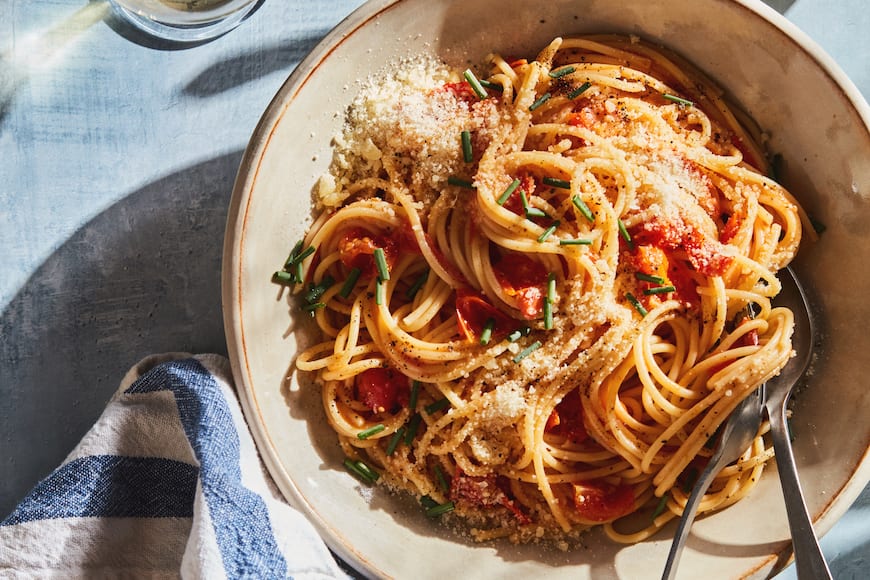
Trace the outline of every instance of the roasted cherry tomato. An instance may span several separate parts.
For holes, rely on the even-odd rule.
[[[518,327],[518,322],[485,300],[480,294],[468,289],[459,289],[456,293],[455,306],[460,333],[470,341],[478,341],[488,322],[492,320],[492,341],[498,340]]]
[[[559,402],[549,417],[545,428],[545,432],[566,437],[577,444],[589,438],[583,421],[583,412],[578,390],[573,390]]]
[[[521,253],[509,252],[502,255],[493,265],[494,272],[502,288],[507,295],[515,297],[518,308],[525,319],[530,320],[538,319],[542,311],[545,287],[547,282],[548,272],[544,266]]]
[[[572,484],[574,489],[574,504],[579,516],[586,520],[596,522],[605,522],[614,520],[632,511],[635,499],[632,486],[626,484],[614,485],[598,480],[591,480],[586,482]]]
[[[355,384],[358,398],[362,402],[375,413],[392,412],[403,406],[407,405],[409,397],[409,385],[408,378],[394,369],[388,368],[374,368],[365,371],[356,376]]]
[[[379,234],[374,234],[361,228],[351,228],[342,233],[338,246],[341,261],[347,268],[358,268],[364,278],[373,276],[377,271],[374,257],[374,253],[377,248],[383,249],[387,265],[391,269],[399,254],[399,248],[397,242],[390,236]]]

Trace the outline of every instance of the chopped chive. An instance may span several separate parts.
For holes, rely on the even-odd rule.
[[[534,111],[548,101],[552,97],[550,92],[544,94],[534,101],[529,107],[529,111]]]
[[[313,312],[315,310],[323,308],[327,305],[326,304],[322,302],[316,302],[318,303],[313,303],[304,305],[302,308],[303,311]]]
[[[593,222],[595,221],[594,215],[590,209],[586,204],[578,195],[572,196],[572,201],[575,206],[588,221]]]
[[[553,327],[553,316],[552,303],[548,300],[544,300],[543,303],[544,328],[547,330],[551,330]]]
[[[492,318],[487,319],[480,337],[480,345],[487,345],[491,339],[493,329],[496,321]]]
[[[662,496],[655,509],[652,514],[651,519],[654,520],[663,513],[667,505],[667,501],[669,497],[669,494],[665,494],[667,495]]]
[[[482,87],[499,92],[503,92],[504,88],[501,84],[493,82],[483,79],[479,79],[478,81]]]
[[[548,272],[547,289],[547,293],[546,297],[549,302],[554,302],[556,298],[556,276],[554,272]]]
[[[533,352],[542,346],[542,343],[539,341],[535,341],[515,356],[512,359],[514,363],[518,363],[527,357]]]
[[[444,493],[448,493],[450,488],[443,471],[440,465],[436,464],[434,468],[435,473],[436,477],[439,487]]]
[[[361,270],[355,267],[351,269],[339,293],[341,297],[346,298],[348,297],[354,288],[361,274]]]
[[[390,275],[384,251],[382,248],[375,248],[374,253],[374,257],[379,277],[381,281],[386,281],[390,279]]]
[[[470,69],[466,69],[463,74],[464,77],[471,87],[472,89],[479,99],[484,99],[488,97],[488,94],[477,78],[474,74]]]
[[[301,260],[300,260],[295,263],[294,267],[295,275],[297,282],[302,283],[304,282],[304,277],[303,264]]]
[[[386,451],[386,455],[391,456],[395,451],[405,432],[405,428],[404,426],[396,430],[390,439]]]
[[[556,230],[561,223],[557,220],[551,224],[537,239],[538,242],[541,243],[545,242]]]
[[[664,93],[662,97],[669,100],[681,105],[688,106],[694,106],[693,102],[675,95]]]
[[[373,482],[378,480],[380,476],[378,472],[371,468],[368,464],[361,460],[356,461],[356,465],[363,473],[367,474],[367,477]]]
[[[591,87],[591,82],[585,82],[577,88],[572,91],[567,95],[568,99],[572,100],[576,98],[587,90]]]
[[[515,342],[524,336],[528,336],[531,330],[531,328],[526,326],[521,328],[514,331],[508,335],[507,340],[510,342]]]
[[[418,399],[421,382],[415,379],[412,383],[409,400],[409,409],[413,411],[416,410],[417,403]]]
[[[425,412],[430,415],[441,410],[447,409],[450,405],[448,398],[443,398],[424,407]]]
[[[276,271],[273,276],[277,281],[284,283],[295,283],[296,281],[295,275],[289,272],[283,271]]]
[[[593,240],[589,239],[578,238],[576,239],[559,239],[559,245],[565,246],[566,245],[591,245]]]
[[[298,240],[291,251],[285,263],[285,267],[295,262],[296,257],[302,249],[303,245],[303,240]]]
[[[497,204],[501,206],[504,205],[511,195],[517,188],[520,184],[520,179],[514,179],[497,200]]]
[[[473,183],[467,180],[454,176],[448,176],[447,182],[452,185],[468,189],[475,189]]]
[[[623,221],[620,218],[618,221],[618,227],[620,236],[625,240],[629,247],[629,248],[633,248],[633,243],[630,235]]]
[[[542,182],[546,185],[553,187],[564,189],[570,189],[571,187],[570,181],[560,179],[547,176],[542,179]]]
[[[335,283],[333,277],[326,275],[319,284],[311,286],[304,296],[306,302],[312,303],[316,301]]]
[[[528,200],[528,199],[524,190],[520,190],[520,197],[522,204],[523,209],[527,212],[529,211],[530,207]]]
[[[548,73],[551,78],[559,78],[568,74],[572,73],[576,70],[574,66],[569,65],[555,70],[552,70]]]
[[[439,505],[437,501],[436,501],[428,495],[420,497],[420,502],[423,507],[427,509],[433,508]]]
[[[538,208],[531,207],[525,211],[525,216],[527,219],[538,218],[543,218],[548,217],[546,213],[542,210]]]
[[[357,433],[357,439],[364,440],[372,436],[385,430],[386,428],[384,424],[379,424],[364,430]]]
[[[370,485],[376,482],[379,477],[378,473],[371,469],[368,465],[361,461],[355,461],[349,458],[345,458],[343,464],[347,470],[361,481]]]
[[[638,312],[644,318],[648,313],[648,312],[633,294],[629,292],[625,293],[625,297],[632,305]]]
[[[383,305],[386,299],[385,290],[385,284],[382,280],[378,279],[376,283],[376,305]]]
[[[405,445],[411,445],[411,444],[416,436],[419,426],[422,420],[422,416],[419,414],[415,414],[409,421],[404,437],[404,441]]]
[[[314,246],[310,246],[300,253],[291,254],[291,255],[284,267],[287,268],[300,263],[306,259],[309,256],[315,252],[316,248]]]
[[[636,272],[635,277],[639,280],[660,285],[665,283],[665,279],[661,277],[647,274],[642,272]]]
[[[645,295],[652,295],[663,294],[673,292],[676,290],[674,286],[669,285],[667,286],[662,286],[651,288],[645,289],[644,292]]]
[[[463,130],[461,133],[461,142],[462,146],[463,158],[464,162],[469,163],[473,162],[473,150],[471,140],[471,133],[467,130]]]
[[[426,509],[426,515],[429,517],[436,517],[444,514],[454,510],[455,506],[453,501],[448,501],[448,502]]]
[[[428,279],[429,271],[428,269],[422,273],[408,289],[405,294],[408,300],[413,300],[417,293],[422,287]]]

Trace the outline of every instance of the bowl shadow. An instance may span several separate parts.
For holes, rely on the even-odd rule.
[[[237,151],[202,162],[153,182],[128,195],[89,221],[49,256],[0,313],[0,396],[7,401],[0,409],[0,472],[8,475],[0,479],[0,516],[9,513],[30,488],[59,464],[99,416],[127,369],[149,353],[174,351],[227,353],[221,311],[220,275],[222,244],[230,193],[243,152]]]

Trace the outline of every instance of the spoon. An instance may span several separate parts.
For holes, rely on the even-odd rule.
[[[787,404],[794,386],[805,372],[810,362],[814,339],[814,327],[804,291],[790,268],[781,269],[782,290],[775,300],[777,305],[787,307],[794,313],[795,325],[792,341],[796,355],[783,369],[780,374],[767,381],[766,388],[766,399],[765,406],[768,414],[773,445],[792,539],[797,577],[801,580],[831,578],[830,572],[814,532],[801,489],[786,421]]]
[[[737,460],[750,445],[757,434],[761,421],[763,405],[763,386],[755,390],[740,402],[723,425],[721,433],[713,453],[707,465],[695,483],[681,517],[668,557],[662,577],[663,580],[670,580],[675,577],[677,566],[691,526],[695,518],[698,505],[715,477],[725,466]]]

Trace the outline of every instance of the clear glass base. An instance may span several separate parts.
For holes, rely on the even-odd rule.
[[[109,0],[115,14],[138,29],[152,37],[178,43],[195,43],[207,41],[229,32],[254,12],[264,0],[179,1],[147,0]]]

